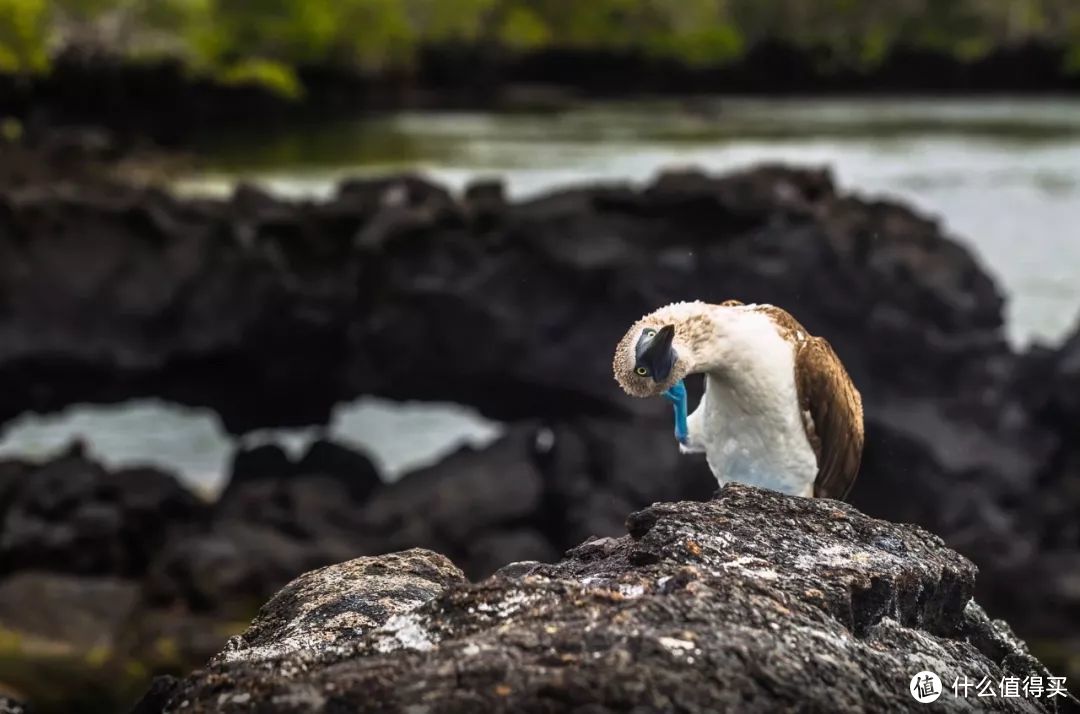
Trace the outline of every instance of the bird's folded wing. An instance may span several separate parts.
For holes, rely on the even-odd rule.
[[[811,443],[817,455],[819,469],[814,488],[814,496],[841,499],[848,494],[858,473],[863,445],[863,418],[861,398],[840,361],[827,341],[818,337],[808,337],[796,347],[796,371],[800,405],[804,415],[809,415],[811,424],[807,424]]]

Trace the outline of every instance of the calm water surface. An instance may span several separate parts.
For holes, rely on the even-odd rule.
[[[287,196],[327,196],[339,179],[351,175],[418,169],[458,191],[477,177],[503,177],[511,196],[523,197],[568,184],[596,181],[646,182],[666,166],[696,166],[718,173],[767,161],[830,167],[843,188],[869,196],[899,199],[941,220],[949,233],[969,245],[1006,291],[1008,331],[1015,344],[1059,341],[1080,315],[1080,99],[758,100],[729,98],[712,101],[640,103],[581,107],[564,112],[499,115],[471,113],[408,113],[275,135],[249,130],[240,135],[218,135],[203,143],[200,169],[177,183],[180,191],[225,194],[240,180],[253,180]],[[42,453],[81,433],[100,454],[118,464],[154,460],[181,470],[186,478],[212,488],[231,447],[211,415],[153,402],[116,407],[80,408],[47,419],[27,418],[9,426],[0,444],[0,453]],[[343,408],[332,428],[334,436],[370,449],[391,475],[435,457],[464,440],[479,444],[497,435],[499,427],[453,405],[397,405],[373,399]],[[301,446],[312,434],[304,431],[256,435]]]

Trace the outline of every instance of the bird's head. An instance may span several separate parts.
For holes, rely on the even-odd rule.
[[[677,325],[656,315],[650,315],[637,322],[626,334],[616,347],[613,364],[614,375],[619,384],[629,395],[642,398],[660,395],[687,376],[689,370],[689,350],[680,344]]]

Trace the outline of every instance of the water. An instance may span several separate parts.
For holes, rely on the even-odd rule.
[[[577,107],[564,112],[500,115],[469,113],[407,113],[268,136],[250,129],[238,136],[216,135],[204,143],[201,169],[176,184],[182,192],[228,193],[238,180],[254,180],[285,196],[327,197],[341,177],[416,169],[458,190],[477,177],[502,176],[512,197],[526,197],[557,186],[598,180],[645,182],[666,166],[696,166],[719,173],[765,161],[831,167],[841,187],[866,195],[899,199],[941,219],[949,233],[967,243],[1007,292],[1008,335],[1019,347],[1033,341],[1056,342],[1073,326],[1080,309],[1080,99],[764,100],[728,98],[715,101],[659,102]],[[0,454],[47,454],[80,433],[108,463],[154,462],[177,470],[189,481],[213,491],[232,447],[213,414],[166,404],[141,402],[111,407],[81,407],[47,418],[27,417],[9,426],[0,439]],[[372,452],[389,478],[434,459],[463,442],[480,445],[496,437],[500,427],[456,405],[399,405],[377,399],[342,408],[329,429],[334,437]],[[314,435],[311,430],[254,434],[249,440],[275,439],[300,450]]]
[[[116,405],[78,405],[50,416],[25,415],[7,424],[0,434],[0,457],[47,458],[67,448],[74,439],[84,439],[90,454],[111,468],[149,464],[168,468],[205,495],[212,496],[221,490],[237,441],[228,435],[214,412],[146,398]],[[364,452],[374,461],[384,479],[391,481],[408,471],[432,463],[445,454],[464,445],[483,447],[502,434],[502,425],[485,419],[474,411],[452,403],[398,403],[370,396],[336,408],[326,429],[268,429],[246,435],[238,443],[247,446],[270,442],[281,444],[294,458],[299,458],[313,439],[324,436]]]

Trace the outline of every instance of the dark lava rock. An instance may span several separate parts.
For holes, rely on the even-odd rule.
[[[296,466],[296,475],[301,478],[316,476],[333,478],[343,484],[354,501],[361,502],[382,485],[382,481],[372,461],[365,455],[355,450],[323,439],[313,442]]]
[[[130,714],[154,714],[163,710],[178,682],[177,678],[171,675],[161,675],[153,679],[149,690],[140,700]]]
[[[280,446],[264,445],[238,451],[234,458],[232,473],[215,509],[216,519],[264,525],[301,539],[313,539],[329,533],[349,535],[357,531],[357,512],[372,493],[382,487],[383,483],[373,463],[365,454],[326,440],[315,440],[300,460],[294,463]]]
[[[137,576],[144,572],[149,562],[170,538],[208,519],[209,507],[181,486],[173,476],[152,468],[132,468],[109,471],[75,452],[41,464],[22,464],[21,476],[8,487],[0,520],[0,574],[24,569],[47,570],[79,574]]]
[[[234,638],[204,669],[173,685],[163,711],[411,711],[645,711],[730,712],[821,711],[922,711],[908,691],[911,676],[922,670],[934,670],[947,684],[958,678],[1050,676],[1002,622],[990,620],[972,599],[977,568],[933,536],[915,527],[873,520],[841,502],[792,498],[741,486],[726,486],[713,502],[659,504],[629,517],[630,536],[586,542],[557,564],[525,564],[473,585],[444,557],[420,550],[351,561],[303,575],[267,603],[246,633]],[[938,710],[1049,711],[1077,706],[1076,699],[957,699],[946,685]],[[160,689],[151,694],[153,703],[166,701]]]
[[[50,410],[77,401],[115,400],[147,394],[216,409],[229,429],[239,432],[262,426],[325,423],[334,404],[362,394],[465,402],[498,419],[591,415],[647,409],[612,387],[609,353],[629,323],[661,304],[680,299],[769,301],[790,308],[810,330],[828,336],[871,404],[888,389],[922,397],[949,393],[951,402],[980,396],[1009,352],[1001,328],[1003,299],[967,249],[943,237],[939,226],[894,203],[864,201],[838,194],[828,173],[767,167],[719,178],[692,172],[667,173],[642,191],[613,186],[572,189],[521,203],[485,204],[490,220],[473,220],[479,188],[459,203],[441,187],[411,176],[346,182],[329,202],[289,202],[244,188],[231,201],[179,200],[157,191],[84,186],[0,193],[0,391],[5,394],[0,420],[28,410]]]
[[[234,490],[248,483],[270,480],[281,480],[291,477],[295,472],[295,466],[284,449],[277,444],[263,444],[255,447],[238,449],[234,454],[226,488],[222,495],[224,499]]]
[[[1031,614],[1024,630],[1028,638],[1054,642],[1063,653],[1080,652],[1080,585],[1075,578],[1080,569],[1080,451],[1080,331],[1079,327],[1057,351],[1038,347],[1024,357],[1023,363],[1014,375],[1014,391],[1041,428],[1054,436],[1053,448],[1042,463],[1030,492],[1018,495],[1019,521],[1039,524],[1038,538],[1030,547],[1028,568],[1014,568],[1016,580],[1041,583],[1039,588],[1018,588],[1010,593],[1013,609]],[[1080,672],[1080,664],[1073,655],[1074,672]]]
[[[160,548],[146,571],[147,596],[156,606],[181,605],[196,612],[226,617],[247,617],[254,602],[259,603],[301,572],[363,554],[386,551],[379,540],[390,540],[389,535],[371,532],[364,522],[364,502],[384,485],[370,459],[362,453],[320,439],[295,463],[279,446],[267,445],[237,451],[229,483],[212,509],[212,522],[174,538]]]
[[[375,494],[365,505],[361,520],[369,532],[382,534],[381,545],[388,550],[397,550],[414,546],[445,549],[450,557],[456,557],[456,551],[468,546],[476,536],[484,531],[531,520],[540,511],[544,488],[543,476],[530,458],[530,434],[528,429],[518,429],[481,452],[467,446],[431,467],[408,474]]]
[[[144,580],[148,600],[157,607],[180,606],[182,610],[210,613],[228,619],[249,615],[253,606],[266,593],[275,591],[300,572],[371,551],[345,542],[328,539],[310,540],[297,538],[272,527],[250,523],[225,521],[204,532],[194,533],[171,541],[163,547],[149,567]]]

